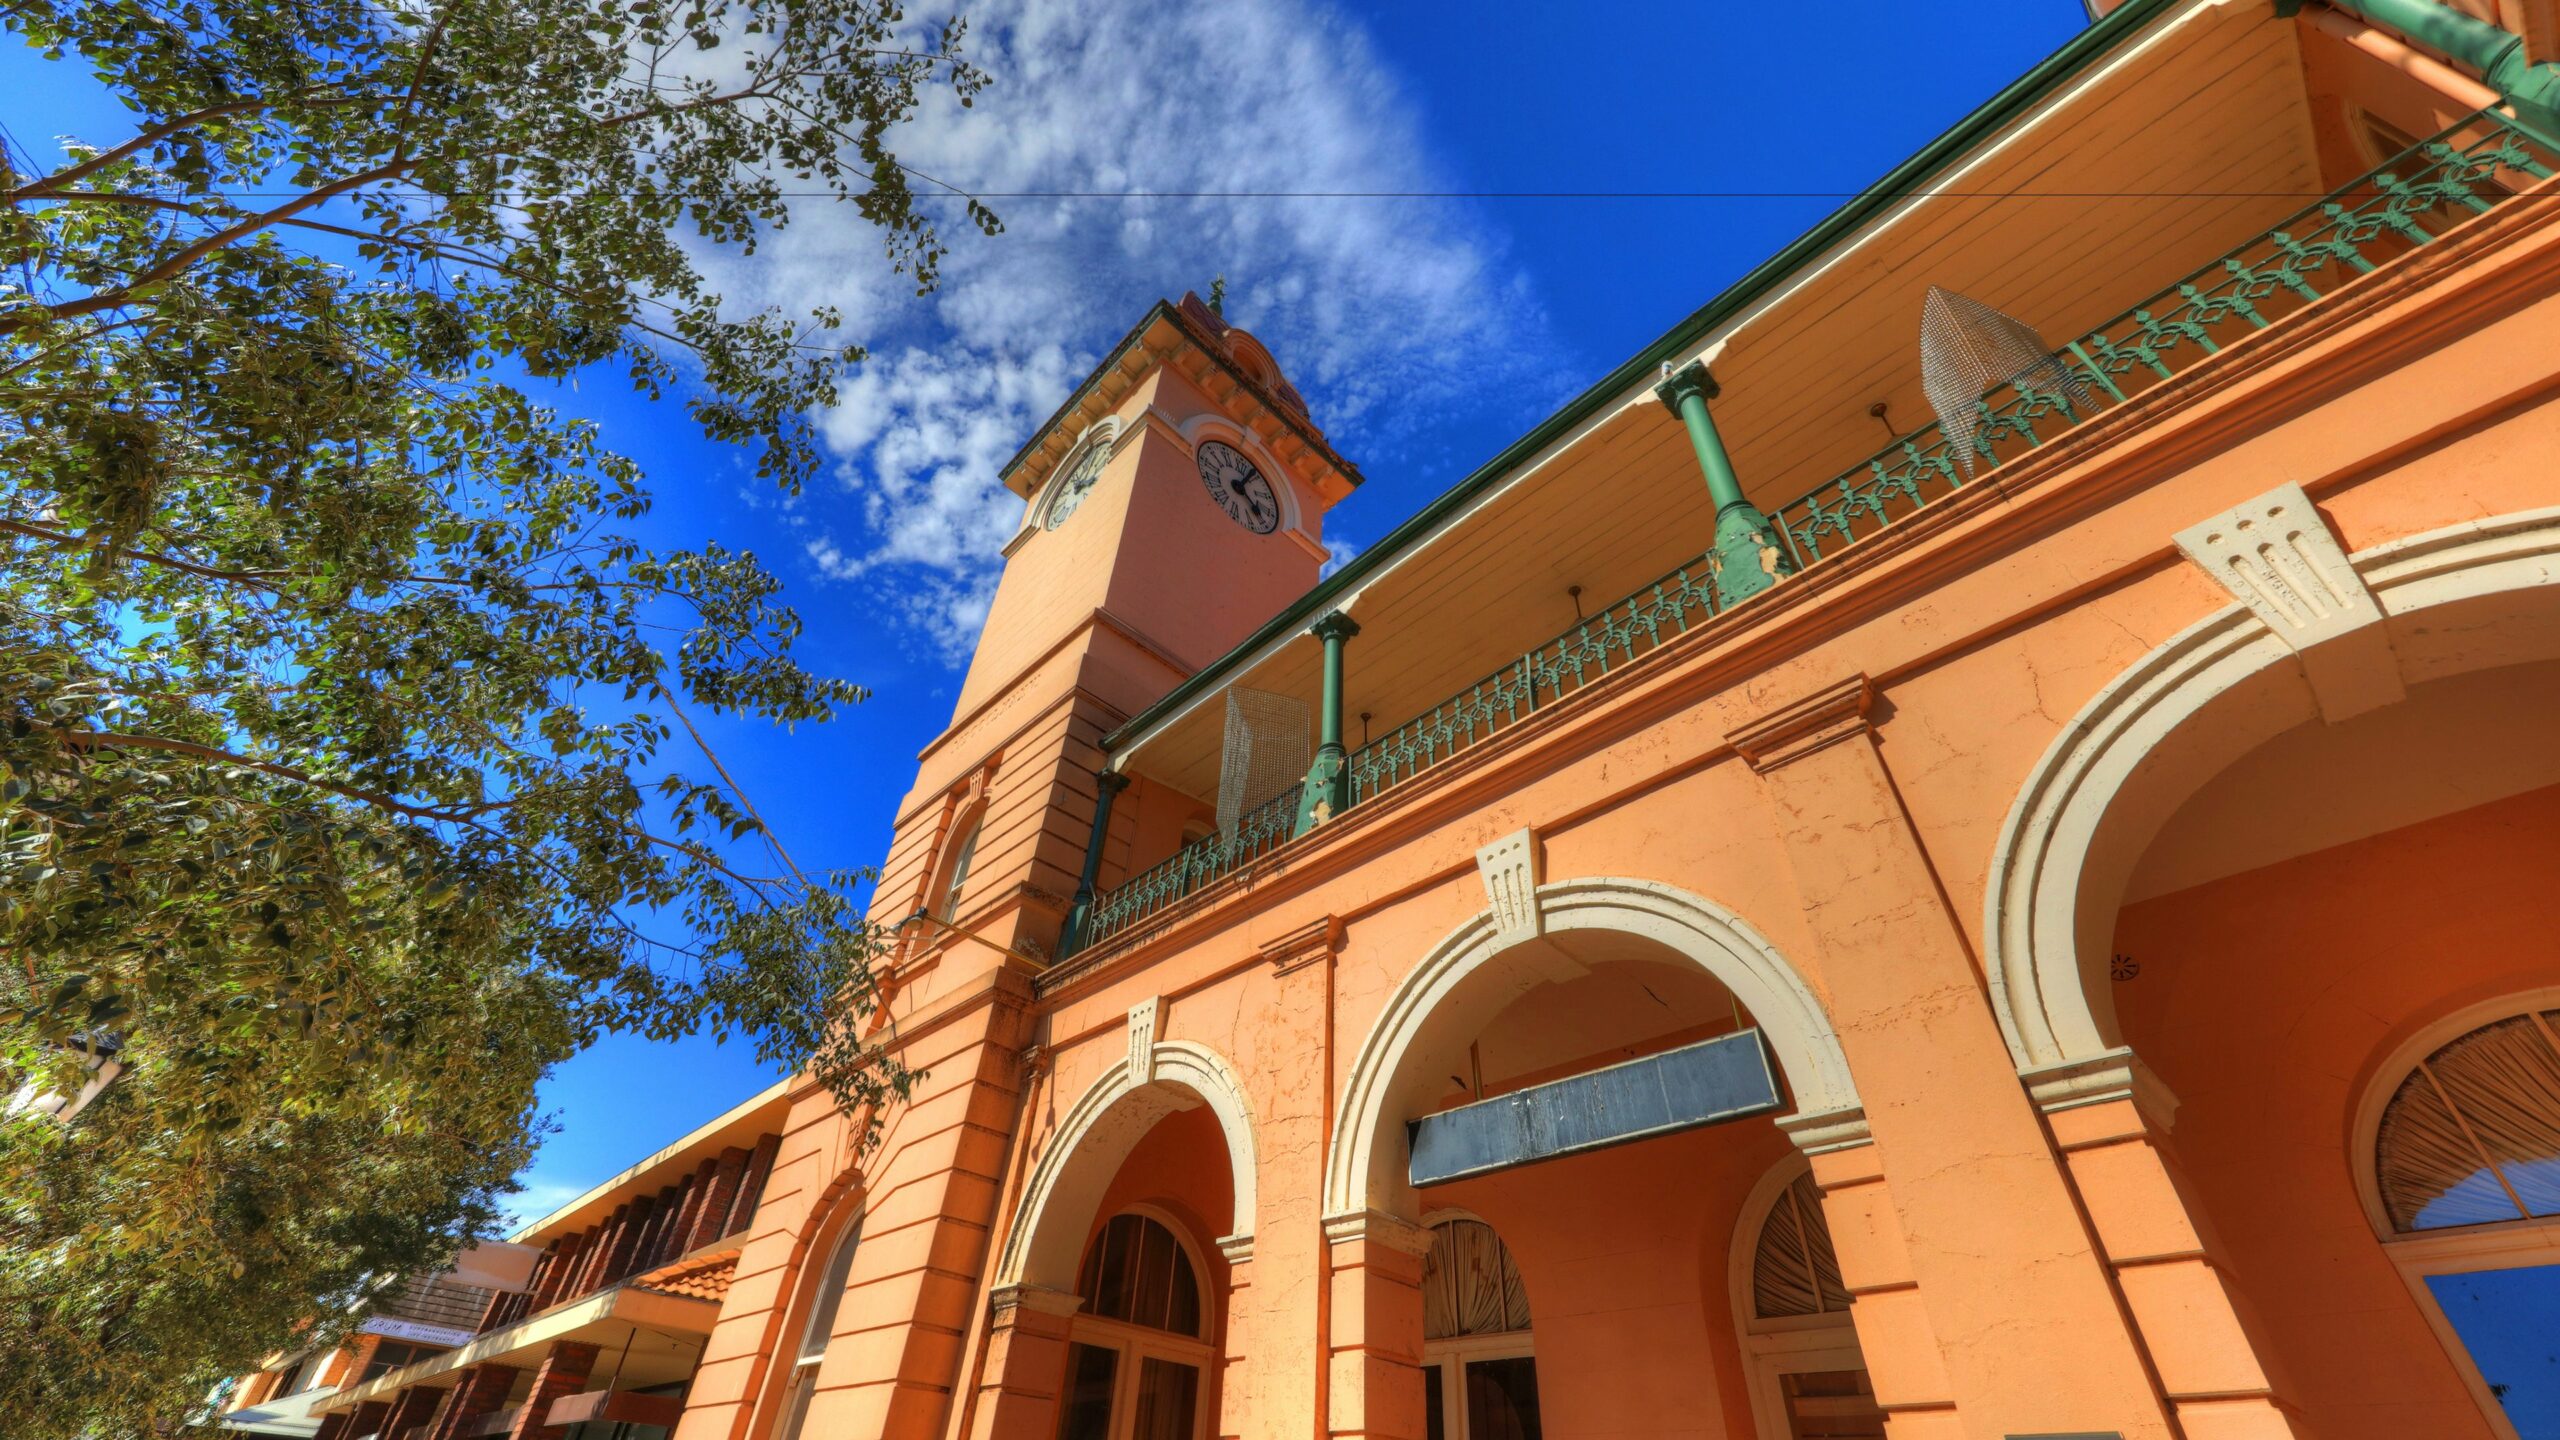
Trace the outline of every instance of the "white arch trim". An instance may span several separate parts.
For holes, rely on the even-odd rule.
[[[1105,1190],[1139,1140],[1165,1115],[1206,1103],[1218,1121],[1227,1146],[1233,1182],[1233,1210],[1238,1233],[1216,1242],[1232,1258],[1248,1243],[1256,1207],[1255,1155],[1248,1100],[1232,1067],[1212,1049],[1188,1041],[1158,1041],[1146,1050],[1145,1076],[1131,1057],[1115,1061],[1070,1108],[1033,1170],[999,1260],[997,1286],[1029,1284],[1072,1292],[1086,1234]]]
[[[2142,657],[2080,710],[2039,760],[2002,827],[1986,889],[1986,968],[1994,1007],[2017,1066],[2032,1077],[2102,1063],[2119,1052],[2110,995],[2085,984],[2081,957],[2104,954],[2114,906],[2082,904],[2094,859],[2131,861],[2150,836],[2104,832],[2111,810],[2140,770],[2180,747],[2210,746],[2222,762],[2318,713],[2291,648],[2248,608],[2235,603],[2213,613]],[[2494,517],[2393,542],[2348,557],[2388,620],[2496,593],[2560,586],[2560,507]],[[2180,731],[2211,704],[2249,685],[2285,680],[2299,688],[2298,704],[2264,707],[2255,725],[2204,739]],[[2507,663],[2489,646],[2482,664]]]
[[[1615,930],[1652,939],[1707,970],[1748,1009],[1784,1069],[1804,1119],[1856,1114],[1860,1102],[1838,1039],[1817,997],[1792,965],[1748,923],[1712,901],[1659,882],[1619,877],[1591,877],[1540,884],[1535,893],[1544,931]],[[1399,983],[1366,1037],[1345,1083],[1337,1128],[1327,1160],[1325,1214],[1336,1217],[1371,1210],[1403,1215],[1410,1210],[1397,1137],[1407,1116],[1386,1113],[1398,1071],[1432,1015],[1464,980],[1514,944],[1488,907],[1445,936]]]

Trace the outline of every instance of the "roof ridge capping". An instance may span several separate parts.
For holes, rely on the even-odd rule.
[[[1634,356],[1607,374],[1322,581],[1234,647],[1101,739],[1105,752],[1120,750],[1212,689],[1276,641],[1284,640],[1339,602],[1347,602],[1377,572],[1557,437],[1614,402],[1637,383],[1650,384],[1665,361],[1695,345],[1702,337],[1827,253],[2158,19],[2181,6],[2201,8],[2217,0],[2126,0],[1770,258],[1765,260]]]

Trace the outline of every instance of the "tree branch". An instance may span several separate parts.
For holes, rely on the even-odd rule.
[[[24,319],[0,320],[0,337],[39,323],[39,319],[61,320],[125,304],[135,292],[177,277],[207,256],[239,240],[363,186],[394,177],[414,168],[415,161],[398,161],[334,181],[276,209],[248,217],[189,246],[121,286],[49,307],[39,307],[36,315]]]
[[[172,136],[216,119],[271,110],[288,103],[330,106],[366,103],[378,97],[365,96],[319,97],[296,95],[281,99],[244,100],[205,108],[149,126],[122,144],[23,187],[0,193],[0,203],[15,204],[47,197]]]
[[[123,547],[115,551],[118,558],[131,557],[206,578],[244,584],[271,591],[279,588],[272,581],[288,576],[290,572],[225,570],[162,553]],[[75,549],[85,548],[88,543],[85,537],[66,531],[0,518],[0,534],[13,534],[42,541],[62,548]]]

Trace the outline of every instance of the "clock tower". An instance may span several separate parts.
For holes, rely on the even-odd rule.
[[[1102,736],[1242,641],[1316,583],[1323,563],[1322,515],[1360,483],[1357,471],[1333,450],[1265,346],[1189,294],[1152,307],[1006,465],[1001,477],[1026,506],[948,728],[925,752],[878,887],[874,918],[892,924],[923,909],[936,923],[910,925],[892,965],[904,990],[928,954],[940,973],[922,989],[938,993],[1003,961],[997,947],[1037,957],[1053,950],[1076,884],[1098,792]],[[1166,796],[1114,811],[1115,858],[1145,826],[1178,835],[1195,798]],[[954,930],[991,943],[970,946]]]

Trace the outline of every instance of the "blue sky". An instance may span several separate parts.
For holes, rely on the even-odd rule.
[[[1108,191],[1121,199],[995,199],[1007,233],[979,238],[952,208],[943,290],[922,300],[879,263],[876,241],[854,216],[813,208],[751,258],[705,257],[726,295],[742,302],[839,305],[873,355],[823,422],[833,463],[789,504],[754,483],[742,456],[702,442],[674,405],[649,406],[599,378],[548,397],[645,464],[661,501],[650,538],[753,549],[781,574],[808,624],[804,659],[871,687],[874,697],[838,725],[791,733],[730,724],[714,741],[803,864],[857,867],[877,859],[919,750],[944,724],[1018,503],[994,482],[996,467],[1151,300],[1229,277],[1228,315],[1264,338],[1368,485],[1327,520],[1337,553],[1379,535],[2069,38],[2086,22],[2080,0],[1850,1],[1838,5],[1426,3],[1388,0],[1351,10],[1302,0],[993,0],[967,5],[973,52],[995,79],[971,110],[932,105],[896,144],[918,168],[980,192]],[[526,1177],[518,1212],[539,1215],[769,1082],[746,1047],[612,1039],[558,1069],[541,1098],[560,1126]],[[63,133],[107,141],[125,134],[122,114],[18,48],[0,48],[0,121],[30,150]],[[1723,192],[1728,198],[1448,198],[1517,192]],[[1400,191],[1404,199],[1196,198],[1198,192]]]

